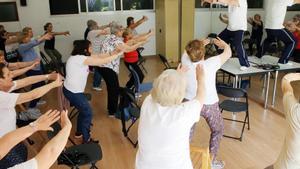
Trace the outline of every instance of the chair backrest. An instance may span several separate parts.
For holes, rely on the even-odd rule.
[[[50,62],[48,58],[46,56],[41,50],[40,53],[43,63],[44,61],[46,65],[47,64],[50,64]]]
[[[192,159],[194,169],[211,169],[211,161],[210,157],[209,148],[204,148],[206,149],[191,146],[190,149],[191,157],[191,161]],[[199,159],[201,156],[201,160]],[[201,163],[198,162],[202,161],[201,162]]]
[[[139,93],[140,89],[140,81],[139,77],[137,73],[133,68],[133,67],[129,65],[129,69],[131,73],[131,75],[132,75],[134,79],[134,83],[135,93]]]
[[[160,59],[163,63],[164,64],[166,69],[170,69],[171,67],[166,58],[166,57],[160,54],[159,55]]]
[[[217,86],[217,89],[218,93],[224,96],[232,98],[247,98],[247,93],[244,89],[238,88],[234,88],[226,86]]]

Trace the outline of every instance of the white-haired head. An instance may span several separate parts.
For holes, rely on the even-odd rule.
[[[162,106],[172,106],[180,104],[183,100],[185,95],[186,87],[186,81],[184,76],[180,73],[175,70],[166,70],[156,79],[155,79],[151,93],[153,100],[158,103]]]

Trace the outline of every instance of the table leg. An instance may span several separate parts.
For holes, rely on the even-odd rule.
[[[265,97],[265,101],[264,108],[267,109],[268,99],[269,88],[270,78],[270,72],[268,72],[267,77],[267,85],[266,83],[267,87],[266,85]]]
[[[275,71],[275,76],[273,88],[272,102],[272,106],[274,106],[276,97],[276,92],[278,77],[278,71]]]
[[[232,87],[237,88],[238,88],[238,83],[239,77],[237,76],[235,76],[234,82],[234,86]]]

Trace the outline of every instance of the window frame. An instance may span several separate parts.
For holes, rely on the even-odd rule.
[[[214,8],[212,3],[211,5],[210,3],[210,7],[208,8],[196,8],[196,3],[195,6],[196,11],[224,11],[225,9],[225,11],[229,8]],[[263,7],[261,8],[249,8],[248,6],[248,10],[251,11],[255,11],[264,10],[265,8],[265,0],[263,0]],[[198,0],[194,0],[196,1]]]
[[[86,6],[86,12],[82,12],[81,9],[81,4],[80,0],[78,0],[78,8],[79,12],[76,14],[57,14],[51,15],[51,11],[50,13],[50,17],[63,17],[75,15],[90,15],[90,16],[102,14],[107,15],[118,13],[125,13],[134,11],[135,12],[151,12],[155,12],[155,1],[157,0],[153,0],[153,9],[146,9],[128,10],[124,10],[123,7],[123,0],[120,0],[121,5],[121,9],[120,10],[116,10],[116,0],[112,0],[114,1],[114,9],[111,11],[100,11],[90,12],[88,9],[88,0],[85,0]]]

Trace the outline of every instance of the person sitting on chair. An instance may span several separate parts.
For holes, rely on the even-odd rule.
[[[60,75],[54,73],[47,75],[42,75],[29,77],[22,79],[14,81],[12,79],[14,74],[2,63],[0,63],[0,137],[1,137],[10,132],[16,130],[17,115],[15,110],[15,106],[21,104],[29,102],[34,99],[39,98],[48,93],[52,89],[61,86],[62,83]],[[18,145],[14,147],[6,157],[2,157],[2,160],[0,160],[0,167],[8,168],[27,160],[27,151],[26,147],[22,144],[18,144]],[[40,87],[28,92],[24,93],[12,93],[12,91],[20,89],[32,84],[47,80],[56,80],[51,83],[47,85]]]
[[[223,18],[220,14],[221,21],[228,23],[227,28],[220,33],[219,37],[227,43],[231,43],[235,48],[236,49],[239,60],[240,66],[241,64],[240,70],[245,70],[249,68],[250,66],[248,59],[248,57],[242,44],[244,33],[247,29],[247,11],[248,7],[247,0],[202,0],[205,2],[219,4],[223,4],[228,5],[228,18]],[[231,41],[232,38],[232,42]]]
[[[192,163],[190,158],[189,143],[189,137],[190,131],[193,125],[200,120],[200,113],[204,100],[205,92],[205,76],[203,67],[200,65],[196,68],[197,74],[197,93],[195,97],[189,101],[183,103],[186,87],[185,73],[186,69],[183,67],[179,66],[177,70],[170,69],[166,70],[155,79],[153,84],[153,88],[150,95],[146,97],[142,105],[138,130],[138,140],[139,146],[136,157],[135,169],[193,169]]]
[[[62,128],[56,136],[48,142],[36,156],[28,161],[11,166],[9,169],[26,169],[24,168],[33,169],[49,169],[57,159],[61,153],[65,146],[68,140],[72,126],[72,125],[69,119],[66,111],[61,112],[55,111],[50,110],[40,117],[40,118],[26,126],[15,130],[8,133],[1,137],[0,138],[0,160],[8,154],[12,148],[21,143],[21,142],[35,133],[39,131],[46,131],[53,130],[50,126],[61,118],[61,126]]]
[[[284,143],[282,147],[281,152],[274,165],[266,168],[267,169],[299,169],[300,163],[300,153],[299,149],[300,143],[300,105],[299,101],[295,97],[293,88],[291,84],[291,82],[293,82],[300,81],[300,73],[292,73],[285,75],[282,80],[283,103],[284,110],[287,123],[287,132],[286,134]]]
[[[75,135],[76,139],[83,139],[82,142],[86,143],[95,141],[90,137],[90,129],[92,122],[92,115],[93,117],[92,109],[84,93],[88,77],[89,71],[89,66],[99,66],[110,62],[118,57],[123,53],[117,50],[110,52],[106,54],[93,54],[90,42],[86,40],[81,40],[75,45],[72,54],[67,61],[66,68],[66,79],[65,77],[63,92],[65,96],[70,102],[79,112],[77,123],[77,127]]]
[[[300,3],[300,0],[268,0],[267,3],[265,10],[266,10],[265,19],[265,29],[267,33],[267,36],[262,45],[262,51],[259,57],[261,57],[265,54],[271,43],[275,41],[275,39],[282,41],[285,45],[285,47],[282,52],[282,55],[278,61],[278,63],[283,64],[287,64],[289,60],[290,56],[291,57],[296,45],[296,41],[294,37],[291,32],[284,28],[284,21],[288,6],[292,6],[293,4]]]
[[[253,44],[256,44],[257,52],[257,57],[260,52],[261,54],[261,44],[263,33],[263,23],[259,14],[255,14],[253,18],[251,17],[248,18],[248,23],[252,25],[252,30],[251,34],[249,47],[250,53],[250,55],[253,55]]]
[[[224,50],[223,53],[217,56],[211,57],[205,61],[205,46],[210,43],[208,39],[200,41],[201,40],[196,40],[190,41],[187,45],[185,49],[186,51],[183,55],[181,60],[183,65],[188,68],[186,75],[187,88],[186,89],[185,100],[190,100],[194,98],[197,93],[196,67],[197,64],[201,64],[203,67],[205,75],[205,90],[206,94],[204,98],[204,104],[200,114],[206,121],[210,128],[211,132],[210,143],[209,145],[210,149],[210,153],[212,157],[212,169],[220,169],[224,167],[224,161],[217,161],[217,155],[222,137],[223,135],[224,125],[220,110],[219,109],[219,100],[215,84],[216,80],[216,73],[226,61],[230,58],[232,54],[230,46],[219,38],[213,40],[214,44],[220,48]]]
[[[69,31],[61,32],[53,32],[53,27],[52,23],[49,22],[45,24],[44,27],[45,34],[49,34],[48,33],[53,36],[52,37],[51,39],[45,40],[44,47],[44,49],[47,54],[51,59],[53,61],[58,63],[55,64],[62,63],[62,56],[59,51],[58,52],[55,48],[55,36],[62,35],[66,36],[70,35],[70,33]]]
[[[286,29],[292,33],[293,33],[293,35],[296,41],[296,46],[294,51],[292,55],[292,56],[294,60],[294,61],[299,63],[300,61],[300,25],[299,20],[294,17],[293,21],[286,22],[284,25]]]
[[[140,83],[142,83],[144,78],[144,75],[138,64],[138,54],[137,50],[133,50],[133,51],[124,53],[124,62],[128,70],[130,65],[137,73],[139,77]],[[154,33],[150,30],[149,32],[139,35],[134,36],[132,32],[132,30],[127,28],[123,33],[124,43],[131,42],[142,39],[147,39]],[[130,89],[134,86],[134,78],[132,75],[130,79],[126,84],[126,87]]]

